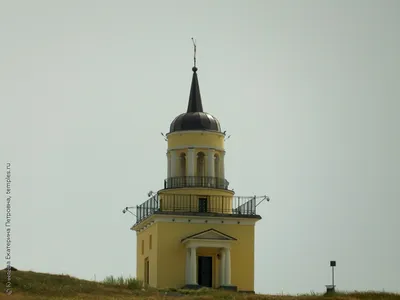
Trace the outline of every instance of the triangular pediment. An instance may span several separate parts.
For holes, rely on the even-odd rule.
[[[214,229],[208,229],[210,230],[203,231],[190,236],[183,239],[182,242],[186,241],[187,240],[222,240],[226,241],[231,240],[236,240],[235,238],[225,234],[221,232]]]

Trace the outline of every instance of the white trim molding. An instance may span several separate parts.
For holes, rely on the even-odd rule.
[[[209,149],[211,148],[210,145],[199,145],[194,144],[190,145],[185,145],[177,147],[167,149],[169,150],[167,151],[171,151],[182,150],[191,148],[200,149]],[[226,151],[222,148],[216,147],[212,147],[212,149],[214,149],[221,152],[222,153]]]
[[[178,215],[173,215],[165,214],[167,215],[157,214],[152,215],[142,222],[131,227],[131,230],[134,230],[140,232],[146,229],[150,224],[159,223],[171,223],[204,224],[223,224],[230,225],[235,224],[243,226],[254,226],[256,222],[261,219],[255,218],[226,217],[221,216],[215,217],[198,216]]]
[[[201,135],[208,134],[215,135],[223,137],[225,137],[225,135],[223,133],[214,131],[208,131],[190,130],[187,130],[183,131],[177,131],[169,133],[166,134],[167,138],[169,136],[178,135],[182,135],[190,133],[196,133]]]

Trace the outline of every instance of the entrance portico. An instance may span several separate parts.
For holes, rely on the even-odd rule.
[[[207,258],[207,256],[199,256],[198,249],[208,249],[212,248],[217,254],[216,256],[219,260],[219,278],[213,282],[215,282],[214,287],[220,286],[219,287],[224,288],[235,289],[235,287],[231,285],[231,246],[236,240],[236,239],[214,229],[209,229],[209,230],[201,232],[183,239],[182,242],[186,247],[186,270],[185,279],[186,287],[193,288],[204,286],[213,287],[211,278],[213,277],[214,271],[213,265],[218,265],[212,263],[211,256],[207,263],[203,258]],[[211,286],[208,286],[208,282],[211,282]]]

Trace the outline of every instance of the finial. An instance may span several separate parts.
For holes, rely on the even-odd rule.
[[[192,37],[192,40],[194,48],[194,67],[192,68],[193,72],[196,72],[197,71],[196,62],[196,43],[194,39]]]
[[[196,42],[193,37],[192,40],[194,48],[194,65],[192,69],[193,72],[190,92],[187,113],[202,112],[203,112],[203,110],[200,92],[197,74],[196,59]]]

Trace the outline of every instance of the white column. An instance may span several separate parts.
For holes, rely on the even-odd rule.
[[[185,283],[187,284],[191,284],[191,275],[190,256],[190,252],[191,252],[190,248],[187,248],[186,251],[186,266],[185,279]]]
[[[208,155],[208,175],[206,176],[213,177],[215,176],[214,163],[214,149],[209,149],[208,152],[207,157]]]
[[[191,247],[190,250],[191,251],[190,258],[191,264],[190,262],[191,276],[191,284],[193,285],[197,285],[197,258],[196,249],[195,247]]]
[[[172,150],[174,151],[170,151],[170,160],[171,166],[170,171],[171,169],[170,177],[176,177],[177,175],[177,155],[176,151]]]
[[[195,156],[195,149],[193,148],[189,148],[188,151],[188,169],[187,176],[194,176],[194,172]]]
[[[225,250],[223,247],[220,252],[220,286],[224,286],[225,284],[225,269],[226,261],[225,254]]]
[[[225,152],[224,150],[221,154],[220,159],[220,175],[221,173],[220,177],[224,179],[225,179],[225,166],[224,164]]]
[[[171,157],[169,152],[167,152],[167,178],[170,178],[171,176]]]
[[[196,174],[194,174],[196,158],[195,157],[195,149],[193,148],[189,148],[188,151],[188,159],[187,161],[188,165],[188,169],[187,176],[189,177],[188,180],[188,185],[191,186],[192,186],[195,181],[193,177]]]
[[[230,248],[225,248],[225,281],[225,285],[227,286],[231,285],[231,261],[230,252]]]

